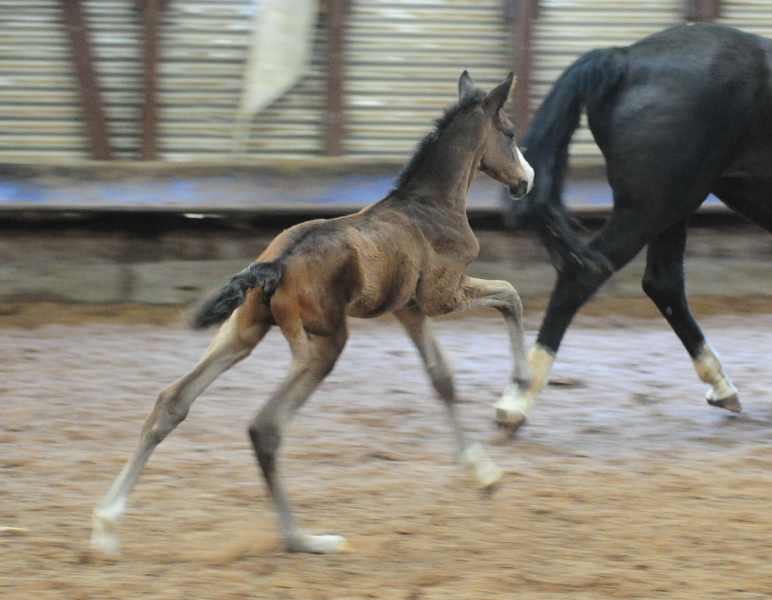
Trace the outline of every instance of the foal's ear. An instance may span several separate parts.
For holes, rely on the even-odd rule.
[[[513,72],[510,73],[506,80],[491,91],[485,98],[483,102],[485,107],[492,112],[496,112],[501,109],[508,99],[510,94],[514,87],[516,79]]]
[[[461,100],[475,90],[475,86],[473,81],[466,70],[460,76],[458,84],[459,100]]]

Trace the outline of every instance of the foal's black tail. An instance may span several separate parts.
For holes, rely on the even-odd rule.
[[[623,49],[612,48],[593,50],[581,56],[560,76],[538,110],[522,142],[526,159],[535,171],[534,187],[517,209],[516,218],[524,217],[525,221],[535,226],[558,271],[571,270],[590,264],[602,270],[614,271],[607,259],[580,240],[572,226],[576,224],[562,201],[563,184],[568,164],[568,148],[573,134],[578,127],[582,110],[588,103],[603,102],[618,84],[626,68],[626,55]]]
[[[190,326],[195,329],[202,329],[224,322],[245,301],[247,293],[252,289],[261,287],[263,291],[263,298],[267,301],[275,291],[281,280],[284,269],[284,262],[281,258],[271,262],[262,263],[257,262],[233,276],[227,284],[200,303],[194,310],[188,320]]]

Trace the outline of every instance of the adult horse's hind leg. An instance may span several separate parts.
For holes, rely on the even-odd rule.
[[[649,243],[646,269],[643,281],[643,289],[654,302],[682,342],[692,359],[700,379],[710,385],[706,398],[708,403],[735,412],[741,412],[741,406],[737,397],[737,391],[724,372],[718,355],[706,339],[690,311],[685,291],[683,260],[687,235],[688,220],[683,220],[662,232]]]
[[[456,407],[456,399],[451,372],[434,337],[430,321],[416,305],[394,312],[417,347],[433,385],[447,407],[454,433],[461,463],[470,468],[479,486],[484,489],[490,488],[501,478],[502,472],[488,457],[480,444],[471,444],[463,432],[458,421]]]
[[[197,365],[187,374],[161,392],[151,413],[144,424],[137,448],[93,514],[91,547],[110,554],[120,554],[120,546],[115,531],[115,525],[125,510],[129,495],[156,446],[181,422],[185,419],[193,402],[217,377],[234,364],[248,355],[269,329],[271,325],[255,318],[255,310],[262,312],[264,308],[254,301],[238,310],[222,327]]]
[[[295,411],[301,407],[323,379],[332,369],[345,344],[347,336],[345,321],[342,317],[336,332],[324,336],[309,334],[301,325],[290,328],[280,321],[283,332],[289,341],[293,356],[291,370],[278,389],[250,424],[249,433],[259,465],[265,478],[288,550],[295,552],[330,554],[346,551],[346,539],[336,535],[310,535],[305,533],[296,525],[288,498],[277,467],[277,453],[281,442],[283,429],[289,422]]]

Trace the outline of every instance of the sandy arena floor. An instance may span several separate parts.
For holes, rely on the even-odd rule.
[[[491,455],[507,473],[496,493],[482,497],[453,460],[451,430],[408,339],[392,320],[353,321],[349,343],[335,370],[292,424],[284,443],[281,463],[301,524],[312,532],[345,534],[354,552],[337,556],[292,555],[284,552],[246,434],[246,424],[286,371],[289,353],[279,331],[272,331],[251,357],[220,378],[194,406],[187,420],[160,446],[136,488],[120,529],[125,554],[117,560],[101,560],[88,550],[91,513],[129,455],[159,390],[192,367],[212,335],[189,331],[176,323],[177,309],[0,306],[0,525],[25,530],[0,533],[0,596],[4,599],[214,599],[251,598],[317,600],[381,598],[403,600],[525,598],[532,600],[618,598],[719,599],[767,599],[772,592],[772,316],[749,301],[713,301],[700,321],[741,395],[746,412],[738,417],[706,405],[703,386],[677,338],[646,304],[598,305],[574,325],[565,339],[553,375],[530,420],[514,440],[497,445],[491,405],[504,386],[511,364],[503,323],[496,317],[478,316],[436,323],[438,337],[455,369],[463,422],[470,435],[487,443]],[[528,318],[529,344],[533,339],[540,315]]]

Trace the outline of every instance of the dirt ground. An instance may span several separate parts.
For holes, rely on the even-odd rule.
[[[554,369],[552,384],[543,393],[528,424],[510,441],[498,445],[491,404],[503,388],[511,366],[503,321],[485,314],[436,323],[437,335],[455,369],[465,430],[484,443],[507,475],[493,495],[480,495],[453,460],[450,428],[409,341],[393,320],[353,321],[348,346],[332,374],[294,421],[283,444],[281,463],[300,522],[309,532],[345,534],[354,552],[337,556],[292,555],[284,552],[246,434],[246,424],[286,371],[289,354],[279,332],[272,331],[251,357],[220,378],[195,404],[187,420],[158,448],[134,493],[120,529],[125,554],[116,560],[103,560],[88,551],[91,513],[128,457],[159,390],[193,366],[212,334],[188,331],[179,322],[179,309],[43,305],[0,306],[0,525],[23,530],[0,532],[0,597],[7,599],[355,599],[608,598],[743,599],[768,598],[772,592],[772,377],[769,367],[772,327],[770,303],[757,299],[713,299],[694,303],[704,329],[739,391],[746,411],[738,417],[705,404],[704,388],[676,337],[645,301],[595,302],[568,332]],[[527,320],[529,344],[533,341],[543,306],[530,306]]]

